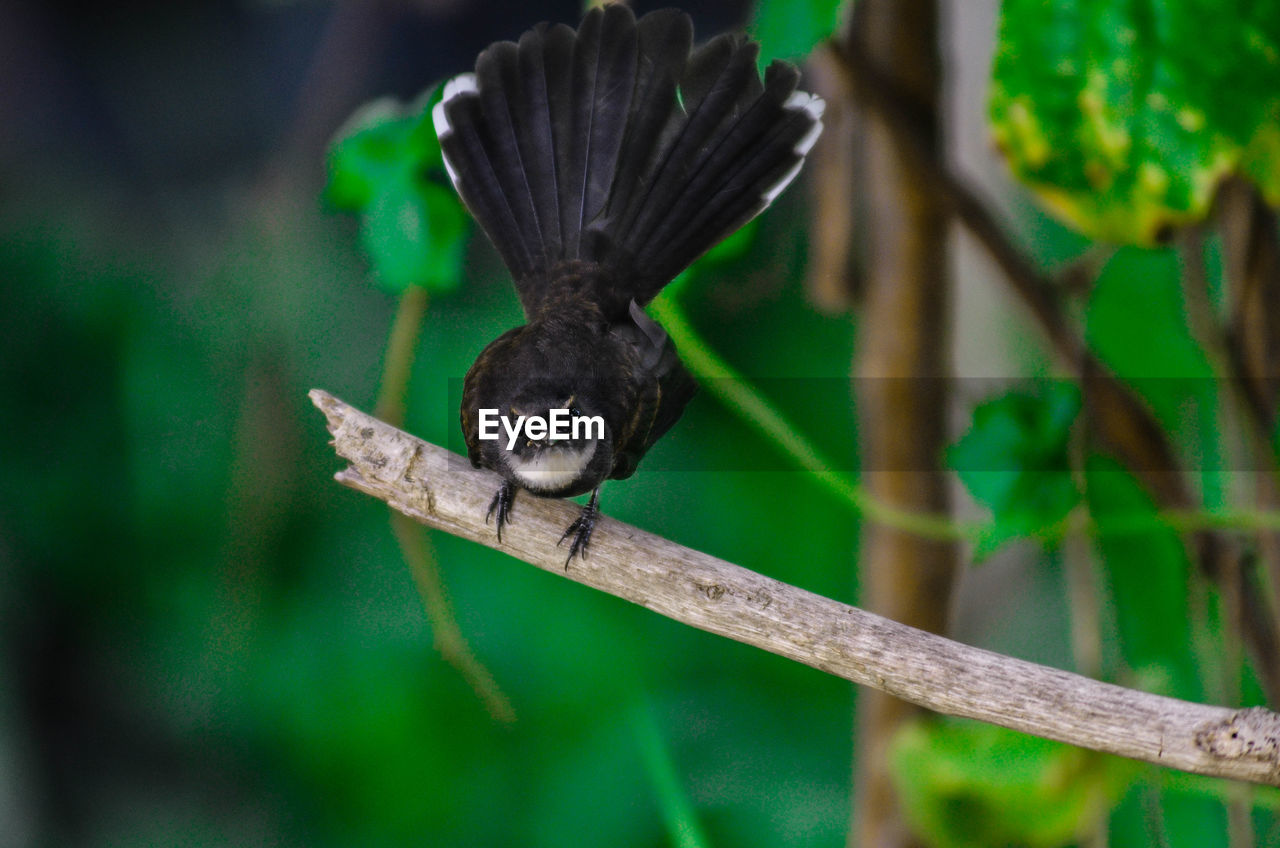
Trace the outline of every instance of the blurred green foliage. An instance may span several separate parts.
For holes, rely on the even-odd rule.
[[[1071,472],[1068,451],[1072,427],[1081,407],[1080,389],[1072,383],[1056,382],[1043,385],[1040,395],[1016,389],[982,402],[973,410],[971,427],[949,450],[948,461],[975,500],[990,509],[995,521],[979,541],[973,556],[981,561],[1005,541],[1041,532],[1061,522],[1081,498]]]
[[[102,253],[55,206],[46,225],[6,220],[0,266],[8,280],[0,315],[9,353],[0,369],[6,431],[31,449],[5,456],[1,510],[13,563],[3,594],[9,638],[58,687],[76,687],[69,727],[101,747],[95,715],[118,715],[120,742],[103,746],[103,765],[85,769],[85,752],[60,756],[29,739],[42,771],[30,788],[39,798],[46,770],[64,776],[94,807],[67,817],[66,844],[188,844],[267,841],[279,844],[664,845],[672,793],[685,793],[709,844],[838,844],[847,822],[849,754],[844,748],[853,696],[848,686],[816,671],[686,628],[452,537],[432,537],[465,636],[511,697],[518,717],[510,729],[493,723],[474,694],[432,650],[430,627],[387,525],[385,506],[337,486],[323,422],[304,397],[317,384],[365,407],[372,401],[394,300],[362,282],[362,258],[342,219],[291,206],[248,215],[212,265],[186,267],[181,256],[130,249],[124,232]],[[609,514],[831,596],[852,600],[850,561],[856,530],[851,516],[802,474],[734,470],[734,457],[771,449],[731,416],[701,399],[635,478],[604,490]],[[686,303],[715,340],[757,332],[769,343],[733,353],[747,370],[805,374],[824,357],[837,375],[852,343],[848,323],[812,315],[789,268],[803,218],[785,214],[761,220],[760,236],[724,275],[691,282]],[[471,240],[467,294],[433,300],[410,390],[409,429],[446,444],[457,422],[449,390],[485,342],[519,320],[515,295],[486,243]],[[815,437],[846,448],[853,438],[848,418],[806,420]],[[170,764],[167,779],[127,778],[157,757]],[[676,784],[651,759],[655,738],[668,748]],[[781,497],[808,516],[802,533],[772,498]],[[634,704],[649,702],[653,733],[638,728]],[[777,400],[796,419],[807,419],[804,398]],[[110,800],[121,781],[131,789],[127,808]],[[779,355],[789,334],[811,343]],[[111,231],[105,205],[90,228]],[[11,664],[4,677],[36,685]]]
[[[1211,4],[1190,0],[1147,6],[1098,0],[1040,3],[1004,0],[990,102],[993,136],[1012,169],[1049,210],[1089,237],[1139,245],[1166,240],[1174,227],[1205,219],[1220,181],[1236,172],[1250,179],[1269,203],[1280,203],[1280,100],[1271,81],[1280,71],[1280,17],[1274,4]],[[1078,472],[1097,535],[1105,674],[1143,688],[1194,700],[1260,704],[1263,696],[1233,642],[1219,596],[1188,559],[1187,542],[1171,529],[1136,529],[1135,520],[1159,518],[1151,493],[1111,457],[1089,452]],[[1207,509],[1229,504],[1236,475],[1228,457],[1234,436],[1221,432],[1220,378],[1191,330],[1190,309],[1218,310],[1225,289],[1214,242],[1205,256],[1123,247],[1107,261],[1081,307],[1088,347],[1148,406],[1197,486]],[[1146,775],[1135,781],[1110,815],[1109,830],[1116,844],[1226,844],[1224,801],[1234,796],[1223,786],[1192,800],[1180,795],[1164,775]],[[1008,395],[978,406],[972,429],[951,454],[951,464],[1015,455],[1021,442],[1039,446],[1054,417],[1048,402],[1025,410]],[[1000,529],[1002,502],[1019,513],[1047,500],[1066,509],[1079,497],[1068,475],[1041,477],[1013,497],[1016,481],[1030,479],[1046,455],[1062,461],[1066,435],[1043,452],[1031,449],[1017,468],[1026,475],[959,474],[975,498],[992,508]],[[1184,302],[1186,264],[1205,262],[1208,307]],[[1276,838],[1273,816],[1258,809],[1253,823],[1269,844]],[[1035,245],[1042,254],[1053,228],[1041,229]],[[1025,835],[1016,844],[1043,844]]]
[[[753,7],[753,13],[747,29],[751,36],[761,43],[761,61],[765,63],[774,59],[801,60],[808,55],[814,46],[835,34],[842,10],[847,5],[840,0],[758,0]]]
[[[1099,818],[1118,801],[1139,769],[1137,764],[984,724],[955,719],[907,724],[895,736],[890,756],[895,780],[909,823],[933,848],[967,848],[971,846],[1018,846],[1022,848],[1057,848],[1087,841]]]
[[[1137,4],[1122,0],[1004,0],[990,105],[994,137],[1016,175],[1027,183],[1049,208],[1090,236],[1111,241],[1149,245],[1167,236],[1174,226],[1200,220],[1207,214],[1219,180],[1238,169],[1255,182],[1272,204],[1280,204],[1280,87],[1280,5],[1245,1],[1181,0],[1156,4]]]
[[[1168,432],[1194,467],[1204,470],[1207,480],[1223,469],[1218,433],[1219,387],[1205,354],[1190,332],[1180,277],[1183,263],[1174,249],[1147,250],[1130,247],[1118,250],[1103,267],[1089,295],[1085,316],[1085,338],[1100,359],[1146,401],[1159,424]],[[1135,316],[1141,316],[1141,332],[1135,332]]]
[[[337,208],[359,214],[361,240],[378,280],[393,292],[416,285],[438,294],[455,288],[462,279],[463,246],[468,219],[448,181],[430,111],[441,95],[439,87],[429,90],[407,106],[388,98],[373,101],[357,112],[337,134],[328,155],[327,199]]]

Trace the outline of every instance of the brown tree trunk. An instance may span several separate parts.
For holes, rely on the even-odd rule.
[[[1257,472],[1255,496],[1259,509],[1273,509],[1280,501],[1280,485],[1272,436],[1276,426],[1276,410],[1280,397],[1280,230],[1275,211],[1269,208],[1256,189],[1240,181],[1232,181],[1218,195],[1226,273],[1233,299],[1227,337],[1231,363],[1244,402],[1246,419],[1246,454],[1249,469]],[[1244,572],[1236,596],[1243,602],[1252,602],[1255,620],[1264,620],[1273,634],[1280,618],[1280,533],[1260,533],[1257,540],[1266,570],[1265,580]],[[1265,652],[1276,644],[1250,640],[1254,658],[1267,685],[1269,703],[1276,705],[1280,658]]]
[[[947,439],[950,286],[947,269],[947,213],[917,169],[897,150],[889,131],[874,114],[866,115],[861,171],[853,188],[866,206],[864,297],[858,320],[859,338],[855,372],[865,483],[877,499],[911,511],[946,512],[950,507],[947,479],[937,468]],[[864,529],[860,560],[863,604],[873,611],[920,629],[944,631],[958,554],[954,544],[929,541],[869,523]],[[937,121],[940,80],[936,4],[931,0],[860,0],[847,37],[858,41],[867,56],[911,98],[927,125],[920,127],[935,148],[939,142]],[[850,843],[869,848],[915,844],[902,821],[887,772],[886,753],[895,730],[918,709],[877,691],[864,690],[859,695],[854,815]]]

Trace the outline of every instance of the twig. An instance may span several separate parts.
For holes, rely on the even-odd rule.
[[[989,522],[959,520],[938,513],[900,508],[877,498],[866,487],[846,474],[831,470],[833,463],[743,375],[711,348],[690,322],[678,299],[665,290],[647,308],[676,342],[683,361],[707,391],[744,422],[754,428],[803,469],[820,486],[868,520],[931,540],[975,542],[991,528]],[[1122,536],[1170,530],[1183,534],[1197,534],[1209,531],[1280,532],[1280,511],[1225,508],[1211,510],[1165,508],[1155,513],[1113,518],[1100,522],[1087,515],[1077,530],[1098,536]],[[1055,521],[1029,531],[1029,535],[1053,542],[1065,537],[1071,529],[1066,521]]]
[[[1275,214],[1252,186],[1234,179],[1220,189],[1217,204],[1230,302],[1230,323],[1225,332],[1232,384],[1247,403],[1245,410],[1252,428],[1247,432],[1251,467],[1271,472],[1256,476],[1256,497],[1259,507],[1271,507],[1280,501],[1280,481],[1277,477],[1277,454],[1274,439],[1278,384],[1274,377],[1280,370],[1280,266],[1280,235]],[[1256,575],[1263,577],[1256,591],[1251,587],[1245,594],[1256,597],[1273,629],[1280,626],[1280,535],[1262,532],[1258,537],[1264,568]]]
[[[411,373],[420,331],[429,301],[429,296],[425,287],[411,286],[402,291],[387,346],[378,396],[375,407],[375,416],[383,420],[398,424],[404,421],[406,410],[405,398]]]
[[[921,110],[898,86],[871,63],[856,43],[832,39],[827,42],[828,49],[846,75],[846,80],[860,102],[881,117],[903,155],[909,158],[922,177],[996,262],[1048,337],[1055,351],[1070,363],[1081,355],[1083,346],[1065,319],[1055,290],[1008,237],[1005,229],[990,210],[990,205],[946,167],[927,141],[930,136],[923,128],[929,122]]]
[[[1245,450],[1252,459],[1260,459],[1260,450],[1265,453],[1266,434],[1252,413],[1247,380],[1241,372],[1233,372],[1227,336],[1212,299],[1208,275],[1205,265],[1203,232],[1195,226],[1186,228],[1176,237],[1182,262],[1181,276],[1188,330],[1204,354],[1218,386],[1223,388],[1225,396],[1218,410],[1220,432],[1228,434],[1222,441],[1221,450],[1229,455],[1237,449],[1229,439],[1231,434],[1244,430]],[[1251,613],[1245,604],[1245,565],[1243,555],[1233,551],[1231,555],[1222,557],[1218,581],[1223,612],[1221,616],[1223,645],[1221,668],[1223,701],[1235,703],[1241,694],[1240,680],[1244,638],[1243,622],[1248,621]],[[1239,828],[1234,826],[1236,816],[1232,815],[1232,847],[1238,844]],[[1264,671],[1263,680],[1273,680],[1279,675],[1274,671],[1269,674]]]
[[[814,481],[848,504],[866,519],[903,532],[938,541],[970,541],[978,539],[984,529],[978,523],[958,521],[944,514],[901,508],[876,497],[866,486],[841,473],[831,470],[834,466],[807,437],[724,359],[715,352],[695,330],[677,299],[665,292],[649,304],[648,309],[674,340],[684,363],[706,389],[728,409],[761,433],[811,475]]]
[[[391,527],[423,603],[433,636],[433,645],[445,661],[464,679],[484,705],[491,718],[504,724],[516,722],[515,709],[490,671],[473,653],[453,611],[426,529],[404,513],[391,510]]]
[[[518,559],[633,602],[678,621],[758,647],[942,713],[973,718],[1044,737],[1191,772],[1280,786],[1280,716],[1262,708],[1239,710],[1196,704],[1128,689],[957,643],[807,592],[607,518],[597,524],[589,558],[565,568],[562,550],[553,543],[578,512],[572,503],[523,498],[500,548]],[[494,548],[500,547],[484,516],[498,480],[492,473],[472,469],[465,459],[398,430],[316,389],[310,398],[325,413],[337,453],[352,464],[335,476],[339,482],[384,500],[394,508],[426,524]]]
[[[1260,430],[1269,438],[1276,418],[1276,402],[1280,387],[1274,377],[1280,370],[1280,235],[1277,228],[1277,217],[1255,188],[1240,180],[1230,180],[1219,190],[1217,215],[1221,229],[1226,275],[1230,285],[1230,325],[1226,333],[1234,374],[1249,402],[1248,409]],[[1266,468],[1274,465],[1275,454],[1270,454]]]

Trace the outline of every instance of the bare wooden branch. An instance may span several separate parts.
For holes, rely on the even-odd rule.
[[[1280,715],[1262,708],[1236,710],[1192,703],[1129,689],[957,643],[791,586],[605,517],[597,524],[588,558],[565,565],[565,551],[555,543],[579,510],[572,502],[521,497],[500,546],[484,514],[500,480],[493,474],[472,469],[465,459],[390,426],[316,389],[310,397],[326,416],[336,452],[351,465],[336,474],[337,481],[378,498],[425,524],[506,552],[523,561],[638,604],[677,621],[766,650],[942,713],[972,718],[1048,738],[1190,772],[1280,786]]]

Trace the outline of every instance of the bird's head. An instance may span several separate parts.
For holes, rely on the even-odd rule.
[[[592,404],[562,386],[550,386],[536,382],[523,388],[501,412],[499,462],[512,479],[522,487],[536,494],[557,497],[580,494],[596,487],[606,476],[611,466],[611,433],[604,417],[593,413]]]

